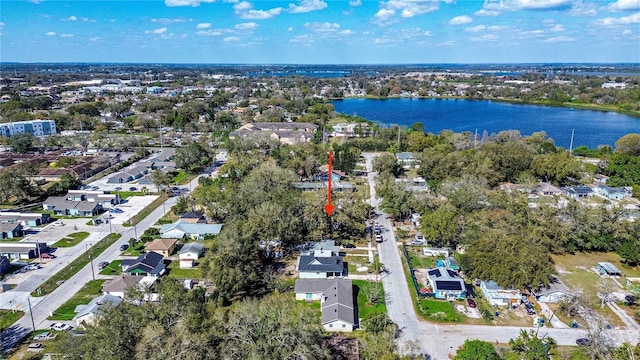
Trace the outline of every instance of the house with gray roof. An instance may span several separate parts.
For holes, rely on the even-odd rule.
[[[358,326],[357,308],[353,298],[353,285],[351,280],[343,279],[299,279],[295,281],[294,290],[297,300],[314,301],[321,301],[321,319],[324,329],[328,331],[351,332]]]
[[[50,220],[50,214],[46,213],[31,213],[9,212],[0,212],[0,223],[19,223],[24,226],[28,226],[33,227],[42,225],[48,223]]]
[[[88,304],[77,305],[74,311],[78,314],[72,319],[76,327],[82,327],[91,324],[93,324],[98,316],[101,309],[106,306],[110,306],[117,307],[123,300],[122,298],[107,294],[105,294],[91,300]]]
[[[299,278],[312,279],[323,279],[333,277],[343,277],[346,271],[342,256],[338,255],[325,256],[301,255],[298,260],[298,266]]]
[[[172,238],[181,239],[186,237],[198,240],[202,240],[206,235],[218,235],[220,232],[223,225],[219,224],[192,223],[182,220],[177,220],[179,221],[169,224],[165,224],[161,226],[160,233],[162,238]]]
[[[428,270],[428,278],[432,292],[437,299],[464,299],[466,295],[466,287],[464,282],[455,271],[442,267],[438,267]]]
[[[137,259],[127,259],[121,261],[121,266],[123,270],[123,273],[127,273],[131,275],[139,275],[159,277],[165,273],[165,266],[163,256],[154,252],[149,252],[142,254]]]
[[[194,266],[196,260],[198,260],[203,254],[204,250],[204,246],[202,243],[192,242],[186,244],[178,251],[178,255],[180,263],[180,268],[190,268]]]
[[[15,222],[11,223],[7,222],[5,223],[0,223],[0,239],[11,239],[23,236],[23,228],[22,224]]]
[[[101,203],[97,202],[82,201],[70,200],[65,197],[55,197],[51,196],[45,200],[42,205],[45,211],[53,211],[54,215],[77,216],[94,216],[100,213],[103,209]]]

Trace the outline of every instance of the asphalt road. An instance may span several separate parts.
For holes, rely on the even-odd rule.
[[[521,330],[538,331],[538,336],[549,336],[555,339],[559,345],[576,345],[576,339],[587,337],[587,331],[578,329],[538,328],[531,327],[527,328],[497,326],[438,324],[420,321],[415,314],[405,275],[402,266],[402,259],[391,224],[386,214],[378,207],[379,202],[375,194],[375,178],[377,174],[372,171],[372,160],[378,154],[370,153],[363,153],[366,163],[371,191],[370,203],[375,208],[377,221],[384,228],[383,235],[384,242],[378,245],[381,261],[389,272],[382,280],[386,295],[387,314],[402,329],[398,341],[401,352],[422,353],[429,359],[446,360],[468,339],[477,339],[490,342],[508,343],[510,339],[517,337]],[[609,337],[612,344],[618,345],[625,342],[637,345],[640,334],[638,330],[608,330],[604,333]]]
[[[46,319],[50,313],[58,308],[67,301],[83,287],[88,281],[92,280],[92,273],[91,266],[95,266],[93,274],[99,279],[97,265],[103,261],[110,262],[120,255],[119,247],[137,234],[139,236],[147,229],[153,226],[164,214],[164,208],[167,212],[177,201],[177,197],[171,197],[165,201],[164,206],[160,206],[134,227],[124,227],[112,224],[112,230],[121,234],[121,238],[82,269],[71,278],[63,283],[53,292],[45,296],[31,301],[33,321],[36,329],[46,329],[54,322]],[[6,351],[14,346],[33,330],[31,314],[28,313],[11,326],[0,333],[0,339],[2,343],[2,352]],[[105,235],[109,233],[109,225],[102,224],[99,229],[101,233],[106,231]],[[191,182],[190,187],[195,188],[198,184],[199,175]],[[31,283],[29,288],[34,287]]]

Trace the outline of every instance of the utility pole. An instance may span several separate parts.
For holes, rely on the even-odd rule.
[[[93,258],[91,253],[88,254],[90,260],[92,276],[92,278],[95,282],[95,274],[93,264]],[[90,248],[87,243],[85,246],[87,250],[88,252]]]
[[[27,299],[29,308],[29,311],[31,319],[33,331],[35,331],[36,330],[35,325],[32,309],[30,301],[30,297],[31,296],[27,295]]]

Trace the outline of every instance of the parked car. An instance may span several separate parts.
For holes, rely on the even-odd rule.
[[[97,186],[92,186],[91,190],[95,190],[94,191],[99,189],[99,187]]]
[[[343,243],[343,248],[356,248],[356,245],[354,244],[349,243],[345,243],[344,245]]]
[[[39,352],[43,351],[44,347],[44,345],[40,343],[30,343],[28,347],[28,352]]]
[[[122,187],[115,187],[115,190],[118,191],[122,190]]]
[[[467,298],[467,302],[469,307],[474,308],[476,307],[476,305],[475,301],[471,298]]]
[[[99,270],[103,270],[105,268],[109,265],[109,263],[105,261],[98,263],[98,268]]]
[[[383,240],[382,236],[378,234],[377,236],[376,234],[376,242],[380,243],[384,241]]]
[[[129,191],[137,191],[137,188],[135,187],[131,187],[130,186]]]
[[[68,331],[74,328],[70,325],[62,322],[57,322],[59,323],[55,323],[50,326],[50,329],[56,331]]]
[[[421,241],[416,240],[412,240],[409,244],[409,245],[414,246],[418,246],[423,245],[423,242]]]
[[[25,269],[29,271],[34,270],[40,269],[42,267],[39,264],[33,263],[26,266]]]
[[[415,236],[415,240],[418,241],[422,242],[422,243],[426,242],[426,240],[423,235],[419,234],[416,234]]]
[[[54,335],[49,332],[44,332],[37,335],[32,339],[35,341],[41,341],[50,340],[55,338],[55,335]]]
[[[127,244],[122,244],[119,249],[121,250],[119,251],[124,251],[128,249],[129,245]]]
[[[589,346],[591,344],[591,340],[587,338],[580,338],[576,340],[576,344],[580,346]]]
[[[52,259],[56,258],[56,256],[52,254],[48,253],[42,253],[41,256],[41,258],[46,259]]]

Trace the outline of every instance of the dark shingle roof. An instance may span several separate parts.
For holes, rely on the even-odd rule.
[[[338,256],[322,257],[315,257],[312,255],[301,255],[299,263],[299,271],[306,272],[342,272],[344,267],[343,261],[342,257]]]

